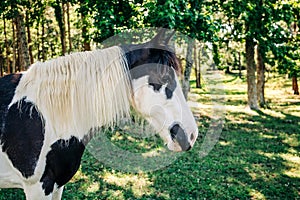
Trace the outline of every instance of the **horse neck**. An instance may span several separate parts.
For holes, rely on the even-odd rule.
[[[26,96],[29,100],[34,102],[45,120],[46,124],[51,131],[56,133],[60,137],[66,137],[73,135],[82,138],[89,134],[90,128],[99,127],[109,127],[114,125],[122,117],[129,115],[131,96],[131,92],[130,81],[127,74],[128,70],[127,63],[122,51],[118,46],[105,49],[88,52],[76,53],[50,61],[43,63],[37,63],[26,73],[26,77],[20,83],[20,87],[18,91],[19,98]]]

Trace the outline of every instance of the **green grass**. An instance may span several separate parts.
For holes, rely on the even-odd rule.
[[[270,108],[257,111],[246,110],[246,83],[233,75],[223,76],[226,98],[225,102],[226,108],[223,131],[219,140],[210,153],[205,157],[200,157],[200,151],[212,117],[211,97],[208,90],[192,88],[191,100],[195,102],[193,109],[198,120],[199,132],[204,136],[199,139],[195,146],[191,151],[182,154],[169,165],[156,171],[129,173],[111,169],[95,159],[87,150],[84,154],[81,167],[73,179],[67,184],[62,199],[173,199],[279,199],[300,199],[300,97],[292,95],[290,80],[279,77],[269,80],[266,85],[266,99]],[[159,149],[162,144],[157,138],[149,138],[141,141],[130,134],[119,132],[115,134],[108,134],[109,138],[119,147],[135,153],[142,153],[154,149]],[[15,189],[1,189],[0,194],[0,200],[24,199],[23,191]]]

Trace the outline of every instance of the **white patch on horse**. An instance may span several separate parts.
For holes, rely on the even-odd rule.
[[[198,129],[192,113],[189,108],[183,95],[177,76],[174,77],[177,85],[172,95],[169,99],[166,95],[165,91],[166,85],[162,86],[159,91],[155,91],[149,84],[149,76],[145,75],[137,79],[132,80],[134,104],[135,109],[150,123],[159,134],[166,144],[170,150],[175,151],[181,151],[185,150],[180,143],[171,137],[170,130],[173,125],[178,124],[183,128],[186,135],[186,145],[193,146],[198,136]]]

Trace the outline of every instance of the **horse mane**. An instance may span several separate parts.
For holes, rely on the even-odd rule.
[[[16,92],[16,98],[20,99],[26,97],[30,101],[34,102],[44,119],[47,127],[62,137],[66,135],[82,136],[88,132],[92,128],[113,126],[119,119],[125,116],[129,116],[131,96],[131,89],[128,71],[127,61],[121,48],[115,46],[106,49],[84,52],[75,53],[62,57],[44,62],[44,63],[39,62],[31,66],[29,70],[25,73],[18,86]]]

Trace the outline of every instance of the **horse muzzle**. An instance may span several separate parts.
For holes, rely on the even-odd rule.
[[[187,134],[181,126],[180,124],[176,123],[172,125],[171,125],[169,129],[170,135],[171,133],[171,138],[174,143],[178,143],[181,149],[181,151],[187,151],[191,149],[194,143],[194,142],[196,135],[193,133],[192,133],[189,135]]]

